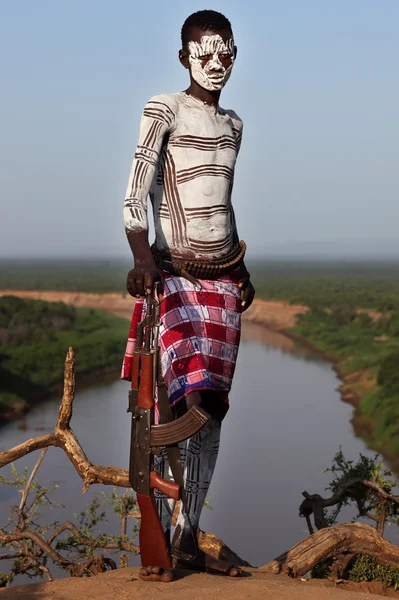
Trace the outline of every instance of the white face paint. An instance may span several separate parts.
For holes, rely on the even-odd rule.
[[[225,43],[221,36],[217,34],[210,36],[202,36],[201,43],[190,41],[188,46],[189,52],[189,60],[191,67],[191,73],[194,80],[202,87],[208,90],[221,90],[227,82],[230,76],[234,62],[234,41],[233,36]],[[231,65],[225,67],[224,65],[231,60]],[[209,60],[204,65],[205,59]]]

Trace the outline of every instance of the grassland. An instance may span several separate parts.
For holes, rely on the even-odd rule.
[[[318,349],[335,359],[336,366],[344,381],[341,389],[343,396],[357,406],[357,417],[372,425],[372,435],[368,441],[374,447],[394,459],[399,458],[399,318],[398,312],[384,313],[361,313],[346,306],[335,306],[331,309],[313,308],[305,314],[298,316],[296,326],[289,331],[301,338],[305,339]]]
[[[102,374],[119,369],[126,341],[128,325],[127,321],[108,313],[86,309],[80,309],[60,303],[49,303],[37,300],[24,300],[11,296],[4,296],[0,301],[0,419],[10,418],[15,412],[20,412],[25,410],[49,391],[62,385],[65,354],[69,346],[73,346],[76,353],[76,372],[78,378],[96,373]]]
[[[337,304],[381,310],[388,310],[399,305],[399,262],[346,262],[316,261],[312,262],[278,261],[249,261],[248,265],[257,291],[257,297],[272,300],[285,300],[294,304],[326,306]],[[127,270],[132,267],[132,261],[114,260],[59,261],[37,260],[0,260],[0,289],[77,291],[97,293],[114,292],[124,293]]]
[[[268,300],[283,300],[289,303],[306,305],[309,309],[308,313],[299,318],[290,333],[300,337],[335,359],[337,367],[345,379],[343,391],[347,398],[356,396],[359,415],[373,425],[373,445],[399,458],[399,262],[347,262],[316,261],[310,262],[286,261],[254,262],[248,264],[257,293],[257,298]],[[128,261],[2,261],[0,265],[0,289],[29,289],[92,292],[124,292],[126,274],[131,265]],[[115,344],[113,351],[120,357],[123,345],[115,333],[119,327],[97,327],[88,335],[83,335],[81,329],[86,318],[90,321],[93,315],[82,313],[79,327],[57,333],[57,343],[75,344],[80,353],[79,368],[92,368],[84,363],[86,354],[90,365],[102,360],[94,355],[105,344]],[[103,339],[97,351],[92,344],[97,336]],[[37,362],[48,362],[44,349],[43,354],[37,355]],[[122,328],[125,336],[127,327],[124,321]],[[7,363],[11,369],[13,359],[9,358]],[[23,368],[17,373],[23,378]],[[24,342],[23,348],[30,344]]]

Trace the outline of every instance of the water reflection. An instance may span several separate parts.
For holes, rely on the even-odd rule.
[[[204,509],[200,526],[217,534],[238,553],[255,565],[263,564],[307,536],[306,522],[297,516],[303,490],[323,494],[330,477],[323,473],[341,444],[346,457],[357,460],[359,452],[369,454],[362,441],[355,437],[350,421],[352,408],[342,402],[336,389],[339,382],[330,365],[308,348],[299,347],[292,340],[245,322],[234,384],[230,399],[230,409],[223,424],[220,454],[209,495],[212,509]],[[71,425],[90,460],[94,463],[128,468],[130,422],[126,415],[128,383],[119,381],[110,384],[77,391]],[[82,511],[96,491],[106,490],[105,486],[92,486],[86,497],[81,495],[82,482],[62,450],[51,447],[38,474],[43,485],[61,484],[54,496],[68,508],[52,510],[51,517],[62,522],[72,518],[72,513]],[[56,397],[36,407],[26,418],[28,431],[21,431],[16,423],[8,424],[0,432],[0,450],[5,450],[31,437],[51,431],[56,421],[60,401]],[[0,490],[0,525],[4,525],[11,504],[19,502],[18,490],[2,486]],[[38,452],[17,462],[19,471],[26,465],[31,469],[37,458]],[[117,520],[111,516],[106,531],[118,531]]]
[[[293,355],[298,358],[303,358],[318,363],[326,363],[327,361],[311,347],[304,344],[299,343],[293,339],[277,331],[273,331],[245,320],[242,332],[242,341],[245,343],[258,343],[268,350],[275,351],[279,351],[283,354],[288,354]]]

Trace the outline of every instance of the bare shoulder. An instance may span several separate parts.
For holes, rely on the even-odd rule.
[[[222,109],[224,113],[230,117],[234,124],[235,128],[239,130],[243,128],[243,122],[242,120],[233,109]]]
[[[164,111],[165,110],[171,112],[175,115],[178,107],[178,100],[177,98],[178,94],[159,94],[151,97],[148,101],[146,105],[146,109],[149,108],[156,110]]]

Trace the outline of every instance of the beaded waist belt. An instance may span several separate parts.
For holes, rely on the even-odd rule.
[[[217,279],[222,275],[229,273],[240,265],[244,258],[246,250],[246,245],[244,241],[240,241],[228,254],[218,259],[187,259],[180,257],[175,257],[170,254],[162,252],[156,249],[154,245],[151,248],[154,259],[156,264],[159,269],[176,275],[184,277],[196,285],[198,279],[209,279],[207,280]]]

